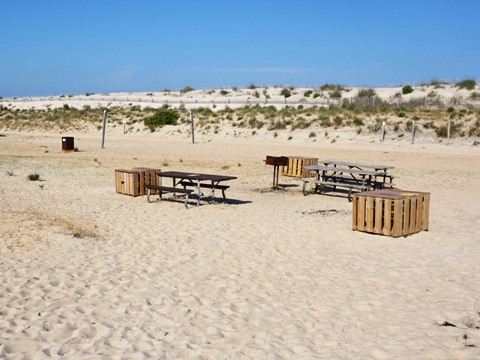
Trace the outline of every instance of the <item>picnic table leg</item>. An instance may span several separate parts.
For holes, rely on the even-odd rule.
[[[149,188],[147,188],[147,202],[150,203],[151,203],[150,197],[151,193],[151,189]]]
[[[212,180],[211,186],[212,184],[211,193],[211,200],[213,203],[215,195],[215,193],[214,195],[215,187],[217,185],[215,185],[213,181]]]
[[[197,192],[198,196],[197,201],[197,208],[200,204],[201,191],[200,188],[200,182],[201,181],[197,180]]]

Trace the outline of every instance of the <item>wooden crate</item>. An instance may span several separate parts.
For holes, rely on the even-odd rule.
[[[139,172],[137,171],[121,169],[115,169],[115,180],[116,192],[119,193],[134,196],[139,196],[140,192],[139,179],[140,181]]]
[[[158,185],[158,179],[155,173],[161,169],[139,167],[131,170],[119,169],[115,170],[115,176],[116,192],[133,196],[140,196],[146,194],[144,185]],[[158,190],[152,190],[150,194],[158,194]]]
[[[301,177],[303,178],[308,177],[313,177],[315,174],[315,172],[305,168],[305,166],[318,165],[318,158],[313,158],[301,157],[298,156],[294,157],[288,157],[288,165],[282,168],[282,175],[286,176]]]
[[[428,230],[429,222],[430,193],[414,191],[394,189],[387,189],[383,190],[365,192],[353,195],[352,229],[355,230],[395,237],[405,236],[422,231]]]

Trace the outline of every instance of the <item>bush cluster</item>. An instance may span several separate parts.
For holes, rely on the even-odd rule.
[[[457,83],[456,82],[456,86],[461,89],[473,90],[475,88],[476,82],[475,80],[471,79],[466,79]]]
[[[404,95],[412,93],[414,91],[412,87],[410,85],[406,85],[402,87],[402,94],[404,94]]]
[[[178,118],[179,120],[179,115],[177,111],[170,109],[159,109],[152,115],[144,119],[144,123],[146,127],[153,131],[158,127],[162,127],[166,125],[176,125]]]

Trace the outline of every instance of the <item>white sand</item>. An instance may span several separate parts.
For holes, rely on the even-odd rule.
[[[107,132],[106,148],[102,150],[99,134],[73,134],[80,152],[62,153],[61,134],[7,133],[0,140],[0,357],[11,359],[83,358],[172,359],[347,359],[472,359],[480,357],[480,321],[480,286],[480,149],[469,144],[418,144],[339,141],[335,143],[303,142],[200,136],[196,145],[184,134],[165,136],[166,132],[125,134]],[[396,182],[400,188],[431,192],[430,230],[404,238],[394,238],[351,231],[351,205],[344,196],[302,195],[299,181],[281,176],[285,191],[266,191],[272,184],[272,169],[262,162],[266,155],[304,156],[389,164],[395,166]],[[147,203],[146,198],[115,194],[113,169],[139,166],[235,175],[238,179],[230,183],[229,204],[211,204],[185,209],[181,202]],[[26,181],[27,174],[39,172],[42,182]],[[447,321],[458,327],[437,326]]]

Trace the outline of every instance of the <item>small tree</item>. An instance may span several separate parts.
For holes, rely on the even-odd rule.
[[[280,94],[286,98],[290,97],[291,95],[291,93],[289,89],[285,88],[283,88]]]

